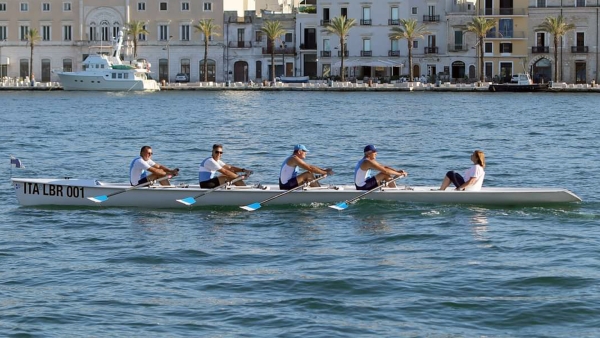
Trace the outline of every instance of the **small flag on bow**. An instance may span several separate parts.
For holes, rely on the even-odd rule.
[[[11,166],[15,166],[17,168],[24,168],[26,167],[22,164],[21,160],[12,156],[11,155],[10,162]]]

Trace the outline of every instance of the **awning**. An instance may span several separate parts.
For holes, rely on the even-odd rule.
[[[3,65],[8,65],[10,64],[9,60],[10,61],[9,57],[5,56],[1,56],[0,59],[0,64]]]
[[[360,58],[356,59],[344,59],[344,67],[361,67],[359,66],[368,67],[403,67],[404,65],[401,60],[387,59],[373,59]],[[332,64],[332,67],[341,67],[341,60]]]

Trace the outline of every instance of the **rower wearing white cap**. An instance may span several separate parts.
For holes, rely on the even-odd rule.
[[[309,164],[304,161],[309,150],[302,144],[294,145],[294,150],[293,154],[286,158],[281,167],[279,178],[279,188],[285,190],[289,190],[311,181],[315,180],[314,174],[326,175],[324,174],[332,175],[332,169],[328,168],[323,169]],[[318,182],[314,182],[310,185],[314,187],[320,186]],[[306,172],[299,174],[299,168],[305,169]]]
[[[377,151],[374,145],[367,145],[364,149],[364,156],[357,164],[355,168],[355,184],[357,190],[371,190],[383,184],[383,181],[391,181],[394,177],[401,176],[408,176],[407,172],[403,170],[397,170],[387,166],[385,166],[376,161]],[[390,182],[388,186],[391,187],[396,187],[395,182]],[[373,170],[381,171],[374,176]]]

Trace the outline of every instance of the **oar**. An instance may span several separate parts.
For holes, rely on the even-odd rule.
[[[182,199],[178,199],[177,202],[184,204],[189,206],[197,202],[195,200],[203,196],[212,192],[220,189],[234,183],[243,179],[246,178],[246,175],[243,175],[236,178],[231,181],[227,182],[209,190],[198,195],[193,197],[187,197]]]
[[[259,202],[253,203],[245,206],[241,206],[239,207],[248,211],[254,211],[260,208],[261,208],[262,204],[264,204],[270,201],[275,199],[292,192],[303,188],[306,186],[310,186],[311,184],[327,177],[327,174],[324,175],[309,182],[298,186],[292,189],[286,191],[280,194],[276,195],[261,202]]]
[[[344,201],[334,205],[330,205],[329,207],[341,211],[346,209],[349,205],[350,204],[354,203],[363,197],[371,193],[384,187],[384,185],[382,184],[352,199]],[[405,175],[401,175],[397,177],[386,183],[394,182],[400,178],[405,177]]]
[[[107,195],[103,195],[92,197],[88,197],[88,199],[92,201],[97,203],[101,203],[105,201],[110,197],[132,190],[140,188],[151,185],[155,182],[158,182],[169,179],[173,176],[169,175],[168,175],[166,176],[154,181],[150,181],[145,183],[136,185],[114,193]]]

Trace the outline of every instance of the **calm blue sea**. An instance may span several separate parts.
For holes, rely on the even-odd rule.
[[[0,158],[6,158],[0,169],[0,302],[0,336],[7,337],[359,337],[597,337],[600,333],[600,155],[599,94],[512,93],[428,93],[212,92],[100,93],[49,91],[45,92],[0,92]],[[334,168],[336,175],[326,180],[333,184],[351,183],[354,165],[366,144],[376,144],[380,162],[409,171],[408,185],[438,185],[447,170],[466,170],[472,150],[483,149],[487,158],[485,186],[561,187],[570,189],[585,201],[579,204],[550,207],[493,207],[408,204],[362,201],[341,213],[321,205],[267,206],[253,213],[230,208],[185,211],[114,208],[20,208],[8,180],[12,177],[71,177],[126,182],[129,164],[143,144],[153,146],[154,160],[182,170],[175,183],[197,183],[197,165],[209,155],[212,143],[224,143],[224,161],[255,170],[251,182],[275,183],[280,164],[297,142],[309,147],[309,163]],[[9,170],[9,155],[19,157],[27,168]]]

